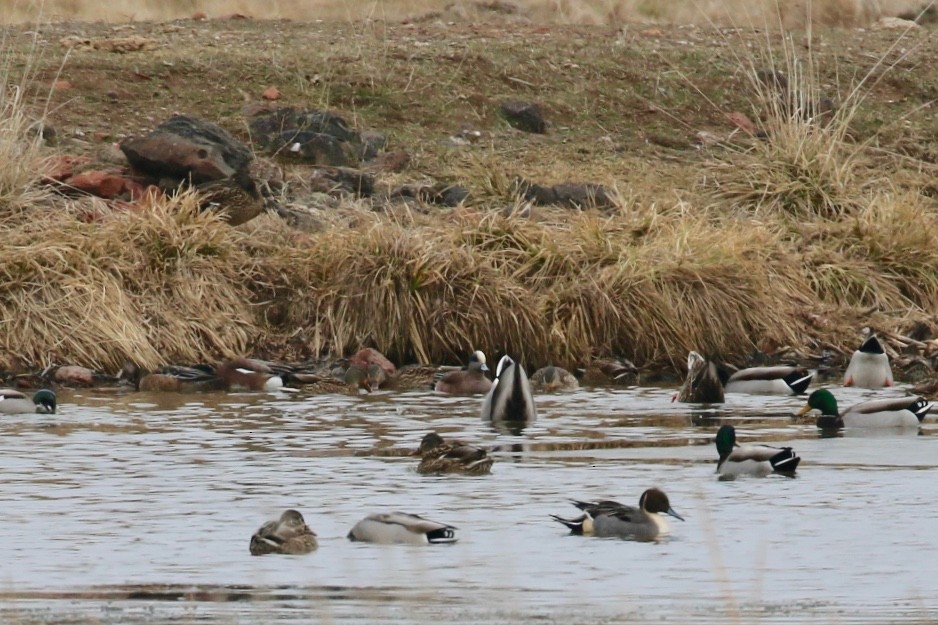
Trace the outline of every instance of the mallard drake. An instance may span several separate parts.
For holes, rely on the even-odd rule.
[[[493,382],[484,375],[489,369],[486,363],[486,355],[481,351],[475,351],[470,357],[466,368],[462,370],[451,371],[443,374],[433,385],[433,389],[438,392],[456,395],[471,395],[488,393],[492,389]]]
[[[600,537],[613,537],[643,541],[651,541],[668,534],[670,530],[669,524],[661,514],[666,514],[683,521],[682,517],[673,510],[666,494],[656,487],[643,491],[637,508],[609,500],[594,502],[573,501],[574,505],[586,514],[577,518],[569,519],[555,515],[550,517],[569,528],[574,535],[594,535]]]
[[[817,427],[822,429],[857,428],[888,428],[919,427],[933,404],[918,396],[911,396],[871,400],[859,403],[849,408],[843,413],[839,413],[837,402],[833,394],[828,389],[817,389],[809,396],[807,403],[797,414],[801,417],[816,408],[821,414],[817,420]]]
[[[370,514],[353,526],[348,535],[349,540],[386,544],[424,544],[453,543],[457,541],[456,528],[450,525],[429,520],[414,514],[397,512]]]
[[[687,364],[688,371],[686,379],[675,398],[677,401],[691,403],[724,403],[724,388],[715,364],[694,351],[688,353]]]
[[[794,474],[800,461],[800,457],[796,455],[791,447],[777,447],[759,444],[745,445],[741,446],[737,444],[735,428],[730,425],[723,425],[718,430],[715,441],[719,457],[717,464],[717,473],[724,478],[733,478],[741,475],[764,476],[774,472],[789,476]]]
[[[227,386],[224,381],[215,374],[213,368],[174,366],[163,367],[158,373],[148,373],[133,362],[127,361],[117,376],[118,379],[129,381],[137,391],[160,392],[190,392],[224,390]]]
[[[732,393],[798,395],[804,393],[812,380],[814,374],[804,367],[784,366],[773,366],[769,367],[755,367],[742,369],[733,373],[727,379],[725,385],[725,392]]]
[[[481,415],[484,420],[532,423],[536,418],[536,411],[529,381],[523,367],[505,354],[499,362],[496,372],[496,378],[483,401]]]
[[[861,388],[876,389],[893,386],[894,382],[889,360],[882,345],[875,334],[871,334],[852,355],[844,377],[844,386],[853,386]]]
[[[433,431],[424,436],[415,454],[420,456],[421,460],[417,468],[417,472],[424,475],[429,474],[458,473],[470,475],[482,475],[490,473],[494,461],[484,449],[457,441],[446,441],[438,434]]]
[[[546,366],[537,370],[531,375],[529,380],[533,390],[542,392],[571,391],[579,388],[579,383],[575,376],[565,369],[553,366]]]
[[[282,513],[280,519],[270,521],[261,526],[257,532],[251,537],[249,549],[252,555],[262,555],[274,553],[293,555],[306,554],[316,549],[318,545],[316,534],[308,527],[301,513],[293,509],[289,509]]]
[[[582,384],[590,386],[633,383],[638,379],[639,369],[629,360],[617,358],[594,358],[587,366],[576,369],[575,374]]]
[[[27,414],[31,413],[50,414],[55,414],[57,406],[55,393],[48,389],[40,389],[30,398],[22,392],[14,389],[5,388],[0,390],[0,414]]]

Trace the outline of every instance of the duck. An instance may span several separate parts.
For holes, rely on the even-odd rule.
[[[507,355],[504,355],[497,366],[495,380],[483,401],[481,413],[482,419],[488,421],[504,421],[530,423],[536,420],[536,410],[529,381],[522,365],[516,362]]]
[[[870,400],[855,405],[839,414],[836,398],[828,389],[818,389],[811,393],[806,404],[796,415],[802,416],[814,409],[819,410],[821,414],[817,419],[817,427],[822,429],[859,428],[918,428],[933,405],[921,396],[911,396]]]
[[[735,428],[731,425],[723,425],[718,430],[715,441],[719,457],[717,463],[717,472],[722,478],[731,479],[741,475],[764,476],[774,472],[790,476],[794,474],[800,462],[800,458],[791,447],[777,447],[761,444],[737,445]]]
[[[579,382],[573,374],[563,368],[550,365],[536,370],[529,379],[532,389],[542,392],[569,391],[575,390],[579,388]]]
[[[484,449],[458,441],[448,441],[435,432],[430,432],[424,436],[418,448],[413,455],[418,455],[422,458],[416,470],[421,475],[434,474],[457,473],[469,475],[482,475],[490,473],[494,460]]]
[[[466,368],[445,373],[434,382],[433,388],[436,392],[454,395],[468,395],[487,394],[491,389],[494,383],[484,374],[490,370],[486,363],[486,355],[478,349],[470,357]]]
[[[570,529],[572,534],[602,537],[612,537],[642,541],[653,541],[670,533],[670,527],[662,513],[683,521],[683,517],[673,510],[666,494],[658,488],[649,488],[642,493],[637,508],[609,500],[594,502],[572,501],[573,505],[585,513],[578,518],[570,519],[551,514],[552,518]]]
[[[262,360],[247,358],[237,358],[222,363],[215,368],[215,375],[222,380],[226,390],[245,391],[271,391],[285,388],[282,375],[276,373],[270,363]]]
[[[0,392],[0,414],[27,414],[31,413],[48,414],[55,414],[57,406],[55,393],[49,389],[39,389],[31,398],[19,390],[7,388],[2,388]]]
[[[574,373],[581,383],[588,386],[595,386],[613,384],[627,384],[635,382],[639,374],[638,368],[630,360],[618,358],[594,358],[588,365],[576,369]]]
[[[251,538],[249,548],[251,555],[262,555],[275,553],[293,555],[299,555],[308,553],[318,548],[317,536],[307,525],[301,513],[294,509],[287,509],[278,519],[264,523]]]
[[[386,376],[383,370],[378,365],[370,365],[365,369],[356,365],[336,368],[328,373],[304,373],[287,373],[283,375],[284,382],[301,385],[305,389],[321,394],[332,393],[350,393],[357,394],[361,389],[370,392],[378,390]]]
[[[191,392],[224,390],[226,386],[225,382],[215,374],[214,368],[201,366],[166,366],[156,373],[149,373],[131,361],[127,361],[116,377],[120,380],[126,380],[132,384],[137,391],[154,392]]]
[[[694,351],[688,353],[687,364],[687,376],[680,390],[672,400],[690,403],[723,403],[725,399],[724,392],[724,387],[715,364]]]
[[[453,543],[457,541],[456,527],[430,520],[415,514],[399,512],[372,513],[355,524],[348,534],[349,540],[385,544],[430,544]]]
[[[844,376],[844,386],[854,386],[859,388],[876,389],[893,386],[894,382],[889,360],[882,345],[875,334],[871,334],[852,355]]]
[[[771,366],[746,368],[733,372],[727,379],[725,383],[725,393],[799,395],[804,393],[812,381],[814,374],[804,367],[789,366]]]

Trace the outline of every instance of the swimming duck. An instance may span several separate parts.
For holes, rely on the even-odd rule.
[[[688,371],[685,381],[674,399],[681,402],[696,403],[724,403],[724,388],[715,364],[694,351],[688,353],[687,365]]]
[[[483,352],[477,350],[470,356],[468,364],[465,369],[444,373],[433,385],[433,389],[438,392],[455,395],[472,395],[489,393],[494,383],[484,375],[489,369],[486,363],[486,357]]]
[[[371,514],[355,524],[348,534],[349,540],[385,544],[424,544],[453,543],[457,541],[456,528],[450,525],[429,520],[414,514],[397,512]]]
[[[147,372],[134,363],[127,361],[117,376],[118,380],[128,380],[139,391],[172,392],[191,392],[221,390],[226,388],[225,382],[216,375],[213,367],[204,367],[166,366],[156,373]]]
[[[880,342],[875,334],[871,334],[852,355],[844,377],[844,386],[855,386],[861,388],[877,389],[894,385],[893,377],[888,358]]]
[[[339,367],[328,373],[287,373],[282,376],[286,383],[302,385],[304,389],[322,394],[329,393],[350,393],[357,394],[361,389],[369,392],[378,390],[385,377],[384,371],[378,365],[369,365],[366,370],[356,365],[350,365],[343,368]]]
[[[796,470],[800,460],[791,447],[777,447],[759,444],[745,445],[741,446],[737,444],[735,429],[732,425],[724,425],[719,428],[716,437],[716,445],[719,456],[717,464],[717,473],[724,478],[733,478],[741,475],[764,476],[774,472],[786,475],[792,475]]]
[[[617,358],[594,358],[586,367],[578,368],[575,373],[582,384],[592,386],[614,384],[634,384],[639,374],[638,368],[629,360]]]
[[[417,473],[424,474],[460,473],[470,475],[482,475],[490,473],[494,461],[484,449],[457,441],[446,441],[438,434],[432,431],[424,436],[418,449],[414,454],[422,457],[417,469]]]
[[[275,372],[270,363],[261,360],[246,358],[239,358],[226,361],[217,366],[214,374],[222,380],[226,389],[240,391],[259,391],[263,390],[270,391],[284,388],[284,384],[282,376]]]
[[[683,521],[682,517],[673,510],[666,494],[655,487],[642,492],[638,508],[608,500],[596,502],[573,501],[574,505],[586,514],[574,519],[568,519],[552,514],[550,517],[570,528],[571,533],[579,535],[594,535],[600,537],[613,537],[644,541],[652,541],[670,532],[669,524],[661,514],[666,514]]]
[[[885,428],[918,427],[932,406],[926,399],[916,396],[880,399],[862,402],[847,409],[843,414],[839,413],[836,399],[828,389],[818,389],[809,396],[807,403],[797,414],[801,417],[816,408],[821,414],[817,420],[817,427],[824,429],[837,429],[847,427],[870,428]]]
[[[539,369],[532,374],[529,380],[533,389],[540,392],[571,391],[579,388],[579,383],[575,376],[565,369],[553,366],[548,366]]]
[[[483,420],[496,421],[507,421],[529,423],[536,419],[536,411],[527,375],[520,363],[516,363],[506,354],[499,362],[496,372],[496,378],[484,399],[481,413]]]
[[[294,555],[306,554],[316,549],[318,545],[316,534],[308,527],[301,513],[293,509],[289,509],[283,512],[279,520],[273,520],[266,523],[251,537],[249,549],[252,555],[261,555],[275,553]]]
[[[55,414],[57,405],[55,393],[48,389],[40,389],[30,398],[19,390],[6,388],[0,390],[0,414],[27,414],[31,413],[50,414]]]
[[[769,367],[754,367],[739,370],[730,375],[725,384],[725,392],[730,393],[767,394],[797,395],[804,393],[812,380],[814,374],[804,367],[784,366],[773,366]]]

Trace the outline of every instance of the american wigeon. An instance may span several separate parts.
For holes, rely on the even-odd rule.
[[[844,386],[853,386],[861,388],[876,389],[893,386],[894,382],[889,360],[882,345],[875,334],[871,334],[851,356],[844,378]]]
[[[239,358],[226,361],[217,366],[215,370],[215,375],[222,380],[227,390],[270,391],[284,388],[283,379],[280,374],[276,373],[271,365],[265,361],[247,358]]]
[[[455,395],[467,395],[486,394],[492,387],[493,382],[484,375],[488,370],[485,354],[481,351],[475,351],[470,357],[466,369],[451,371],[444,374],[434,383],[434,389],[438,392]]]
[[[250,539],[249,551],[253,555],[261,555],[275,553],[293,555],[305,554],[315,550],[318,546],[316,534],[308,527],[301,513],[296,510],[289,509],[282,513],[280,519],[270,521],[261,526],[257,532]]]
[[[5,388],[0,390],[0,414],[27,414],[31,413],[55,414],[57,406],[55,393],[48,389],[39,389],[31,398],[22,392],[14,389]]]
[[[371,514],[355,524],[348,534],[348,538],[353,541],[369,542],[384,544],[426,544],[453,543],[457,541],[456,528],[450,525],[429,520],[414,514],[397,512]]]
[[[532,423],[536,418],[536,410],[529,381],[523,366],[506,355],[499,362],[496,372],[496,378],[491,388],[483,401],[481,415],[484,420],[523,423]]]
[[[817,389],[809,396],[807,403],[797,414],[801,417],[816,408],[821,413],[816,422],[818,427],[822,429],[859,428],[918,428],[933,404],[918,396],[911,396],[873,400],[862,402],[849,408],[841,414],[834,396],[828,389]]]
[[[609,500],[594,502],[573,501],[574,505],[585,513],[576,519],[569,519],[555,515],[550,517],[569,528],[573,534],[603,537],[612,537],[642,541],[652,541],[670,533],[670,526],[661,514],[666,514],[683,521],[682,517],[673,510],[666,494],[661,489],[651,488],[642,493],[637,508]]]
[[[213,369],[207,368],[176,366],[166,366],[156,373],[150,373],[142,369],[135,363],[127,361],[116,378],[127,380],[139,391],[154,392],[194,392],[223,390],[227,388],[226,382],[216,375]]]
[[[494,461],[484,449],[458,441],[446,440],[435,432],[430,432],[424,436],[418,449],[413,455],[419,455],[421,459],[416,471],[423,475],[430,474],[459,473],[469,475],[482,475],[490,473]]]
[[[533,390],[543,392],[571,391],[579,388],[579,383],[575,376],[567,370],[560,367],[550,365],[536,370],[530,377],[529,381]]]
[[[777,447],[759,444],[737,445],[735,429],[732,425],[724,425],[718,430],[715,441],[718,454],[717,473],[723,478],[728,479],[743,475],[764,476],[774,472],[789,476],[795,473],[801,458],[789,447]]]

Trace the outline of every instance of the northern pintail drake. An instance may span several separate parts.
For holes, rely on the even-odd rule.
[[[417,468],[417,472],[424,475],[429,474],[459,473],[469,475],[482,475],[490,473],[494,461],[483,448],[456,441],[448,441],[435,432],[430,432],[424,436],[415,454],[420,456],[421,460]]]
[[[688,373],[683,385],[673,400],[690,403],[724,403],[724,388],[715,364],[694,351],[688,353],[687,363]]]
[[[811,382],[814,374],[804,367],[786,366],[772,366],[770,367],[755,367],[742,369],[730,375],[725,384],[725,392],[730,393],[797,395],[804,393]]]
[[[398,512],[378,513],[369,515],[357,523],[349,532],[348,538],[353,541],[369,542],[383,544],[424,544],[453,543],[457,541],[456,528],[450,525],[433,521],[414,514]]]
[[[485,375],[489,370],[484,352],[476,350],[470,357],[465,369],[446,372],[435,381],[433,388],[437,392],[455,395],[472,395],[489,393],[494,383]]]
[[[574,505],[585,513],[576,519],[569,519],[555,515],[550,517],[569,528],[573,534],[603,537],[613,537],[643,541],[651,541],[668,534],[670,530],[669,524],[661,514],[666,514],[683,521],[682,517],[673,510],[666,494],[656,487],[647,490],[641,495],[638,508],[608,500],[595,502],[572,501]]]
[[[921,397],[913,396],[879,399],[862,402],[849,408],[841,414],[835,397],[828,389],[818,389],[809,396],[807,403],[797,414],[801,417],[816,408],[821,413],[816,422],[818,427],[822,429],[859,428],[918,428],[933,404]]]
[[[894,381],[888,357],[882,345],[875,334],[871,334],[851,356],[844,378],[844,386],[853,386],[861,388],[875,389],[894,386]]]
[[[563,368],[550,365],[537,370],[531,375],[529,380],[532,388],[536,391],[545,392],[570,391],[575,390],[579,388],[579,382],[573,374]]]
[[[226,388],[225,382],[215,374],[213,367],[203,367],[167,366],[155,373],[150,373],[142,369],[135,363],[127,361],[116,378],[129,381],[137,391],[158,392],[191,392],[221,390]]]
[[[716,435],[716,447],[718,452],[717,473],[723,478],[732,478],[743,475],[764,476],[774,472],[790,476],[794,474],[801,459],[790,447],[777,447],[759,444],[737,445],[735,427],[729,425],[722,425]]]
[[[536,411],[529,381],[523,366],[506,355],[499,362],[496,372],[496,378],[483,401],[481,415],[484,420],[521,423],[532,423],[536,418]]]
[[[249,549],[252,555],[261,555],[275,553],[293,555],[305,554],[315,550],[318,546],[316,534],[308,527],[301,513],[296,510],[290,509],[282,513],[280,519],[270,521],[261,526],[257,532],[251,537]]]
[[[57,406],[55,393],[48,389],[39,389],[31,398],[22,392],[14,389],[5,388],[0,390],[0,414],[27,414],[31,413],[50,414],[55,414]]]

